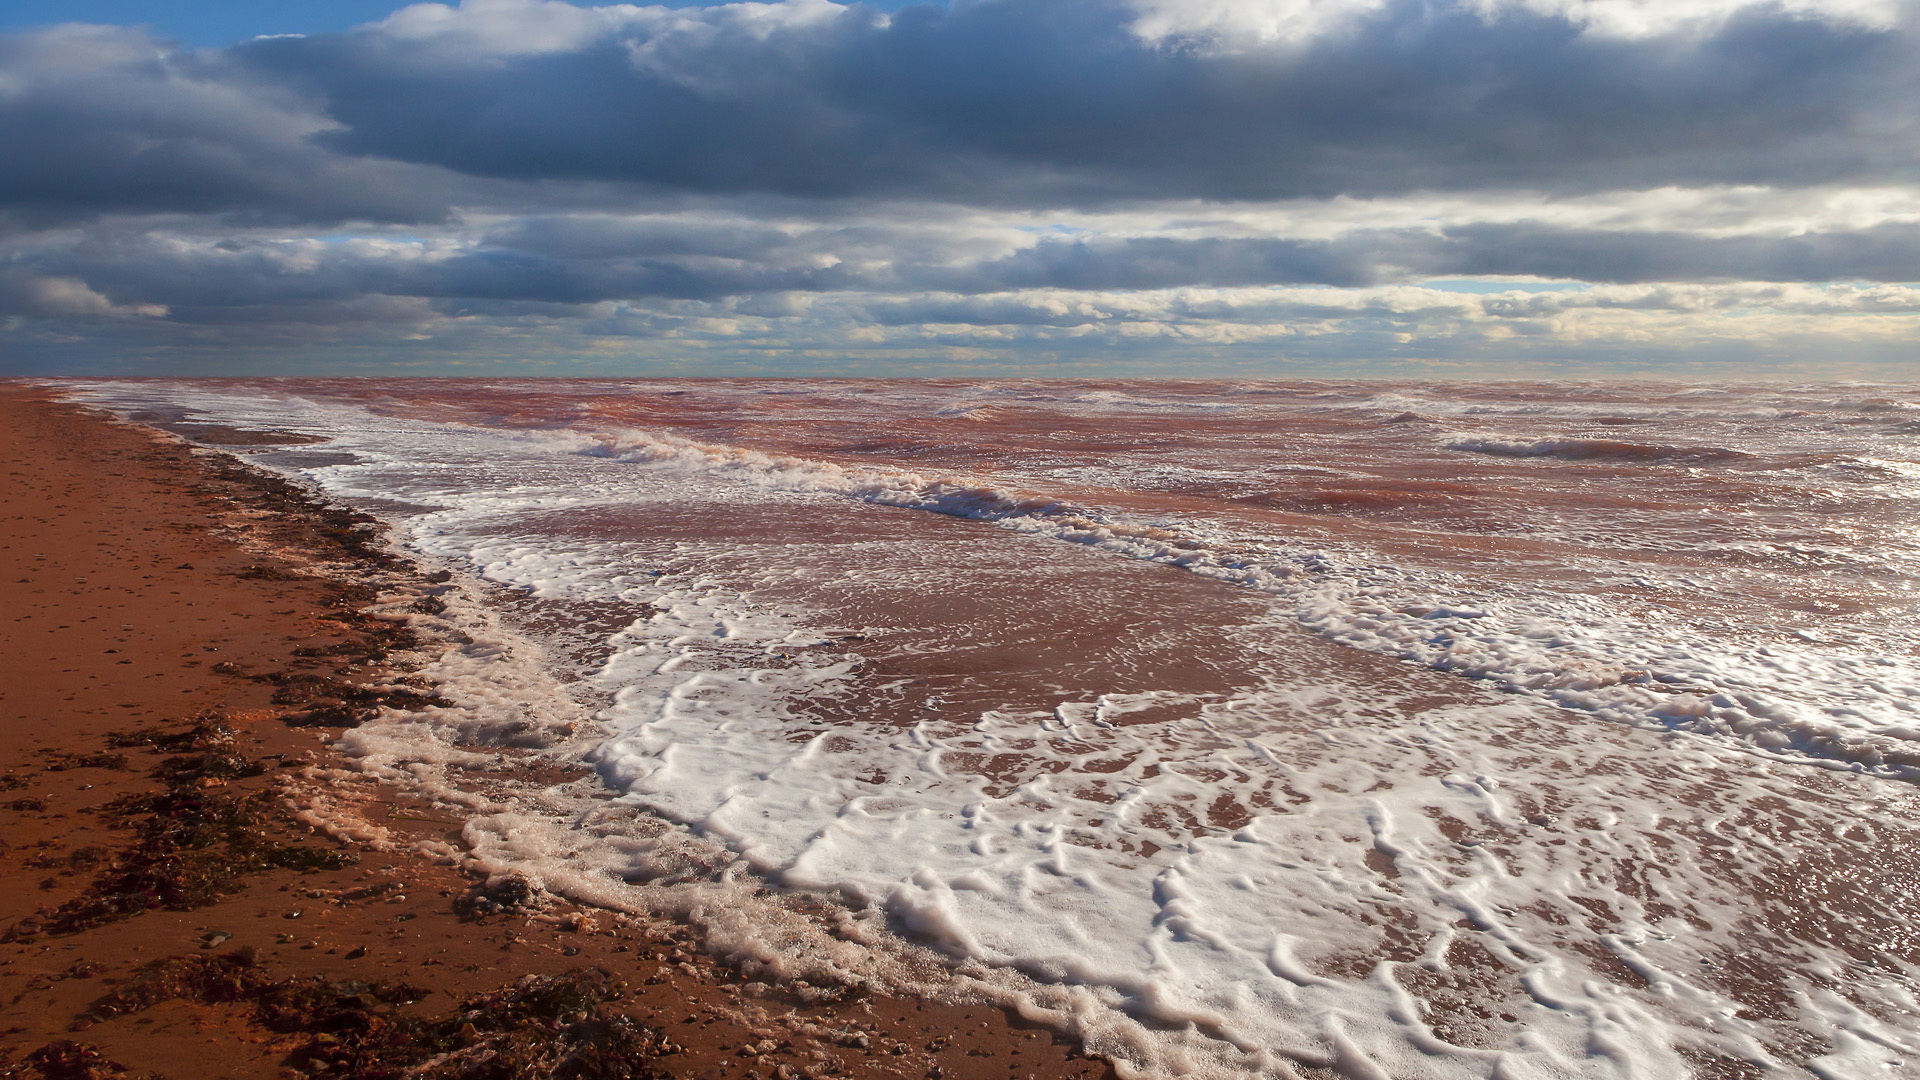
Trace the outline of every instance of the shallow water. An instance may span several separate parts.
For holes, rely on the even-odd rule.
[[[471,581],[467,642],[430,668],[462,708],[389,719],[353,734],[346,748],[431,787],[442,764],[506,737],[591,764],[600,792],[497,792],[474,812],[469,840],[558,888],[611,898],[735,859],[758,881],[834,895],[946,960],[885,969],[920,990],[958,972],[1064,1024],[1141,1073],[1331,1070],[1352,1077],[1920,1076],[1920,892],[1912,860],[1920,739],[1920,387],[778,381],[291,381],[63,383],[121,412],[325,436],[326,444],[248,455],[388,518],[400,548]],[[571,799],[600,808],[589,831],[536,825]]]

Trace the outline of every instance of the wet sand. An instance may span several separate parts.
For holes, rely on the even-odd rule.
[[[317,832],[294,815],[304,785],[341,783],[326,745],[355,714],[412,691],[380,662],[405,632],[363,616],[365,588],[314,573],[313,566],[377,562],[363,527],[228,462],[59,403],[32,387],[0,383],[0,710],[0,868],[0,1070],[16,1065],[20,1075],[212,1077],[353,1076],[426,1065],[425,1076],[466,1076],[490,1061],[543,1077],[564,1060],[581,1076],[779,1077],[1097,1077],[1112,1071],[1059,1038],[996,1011],[873,997],[854,989],[808,1005],[713,962],[691,928],[544,903],[400,847],[364,849]],[[400,839],[448,840],[452,823],[370,786],[345,794]]]

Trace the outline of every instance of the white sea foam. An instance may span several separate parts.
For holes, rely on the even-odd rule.
[[[1243,403],[1231,401],[1196,400],[1184,397],[1159,397],[1105,390],[1098,390],[1074,395],[1067,400],[1074,404],[1091,405],[1103,411],[1122,410],[1162,410],[1220,412],[1237,411],[1246,408]]]
[[[1877,653],[1689,640],[1686,626],[1628,620],[1599,600],[1520,592],[1478,593],[1461,580],[1389,566],[1357,564],[1322,551],[1194,528],[1182,532],[1113,520],[1045,495],[1003,489],[977,479],[860,467],[765,453],[646,432],[550,433],[530,437],[586,455],[718,476],[778,491],[825,494],[979,520],[1124,555],[1174,565],[1273,594],[1304,625],[1336,641],[1538,695],[1556,704],[1632,724],[1715,735],[1760,753],[1806,755],[1833,765],[1920,777],[1920,668],[1911,659]]]

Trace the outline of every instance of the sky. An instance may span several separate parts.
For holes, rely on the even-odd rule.
[[[641,6],[510,0],[438,4],[12,0],[0,26],[0,374],[939,375],[1920,380],[1920,0],[994,0],[842,5],[829,0]]]

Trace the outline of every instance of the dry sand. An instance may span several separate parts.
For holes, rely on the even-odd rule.
[[[1111,1067],[1002,1012],[849,993],[843,1001],[805,1005],[711,961],[693,929],[555,906],[484,913],[472,876],[427,858],[344,846],[295,821],[282,794],[328,758],[329,725],[379,702],[361,688],[394,643],[394,628],[358,615],[366,594],[302,570],[313,560],[378,559],[352,521],[233,464],[59,402],[32,386],[0,383],[0,821],[0,1077],[154,1075],[167,1077],[386,1076],[536,1076],[819,1077],[1088,1078],[1111,1076]],[[449,826],[399,802],[384,825],[442,836]],[[367,791],[368,805],[394,805],[394,794]]]

